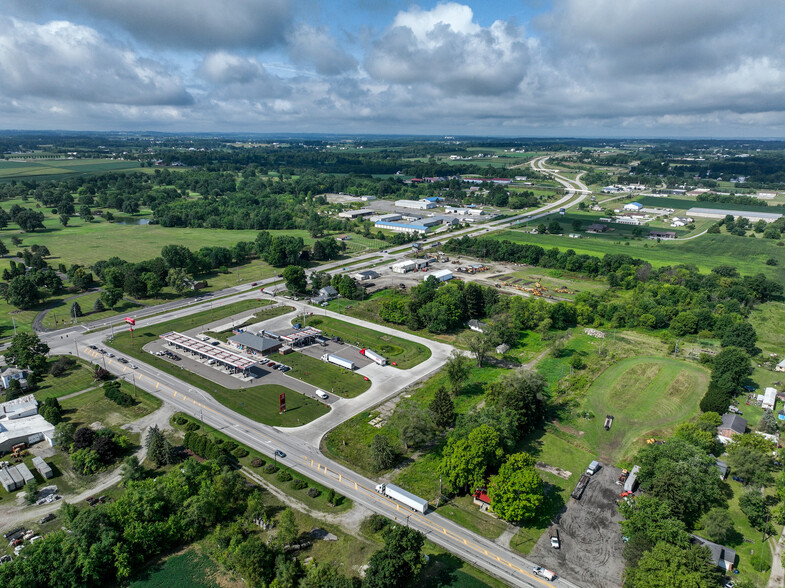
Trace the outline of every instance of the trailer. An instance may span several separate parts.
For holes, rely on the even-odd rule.
[[[355,364],[351,361],[332,354],[324,354],[321,359],[326,362],[351,370],[355,370]]]
[[[417,512],[424,513],[428,510],[428,501],[406,491],[399,487],[392,484],[380,484],[376,486],[376,491],[382,495],[397,501]]]
[[[580,479],[578,483],[572,493],[571,496],[579,501],[583,493],[591,478],[588,474],[582,474]]]
[[[386,365],[387,361],[384,357],[376,353],[369,349],[365,348],[360,350],[361,354],[370,359],[379,365],[382,366]]]
[[[638,484],[637,479],[637,475],[639,471],[639,466],[635,465],[632,469],[625,482],[623,487],[625,492],[634,492]]]

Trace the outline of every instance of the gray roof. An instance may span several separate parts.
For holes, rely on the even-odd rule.
[[[761,218],[768,218],[775,220],[783,216],[781,215],[783,214],[760,211],[739,210],[729,209],[717,209],[697,207],[694,207],[687,210],[687,214],[717,214]]]
[[[263,337],[247,332],[242,332],[229,338],[229,341],[258,351],[264,352],[272,348],[276,348],[281,346],[281,342],[271,338]]]
[[[716,460],[716,466],[719,470],[723,478],[727,475],[728,471],[728,464],[725,462],[721,460]]]
[[[730,429],[735,432],[742,434],[745,432],[747,425],[747,421],[738,415],[726,413],[722,415],[722,423],[718,429]]]
[[[334,296],[338,295],[338,292],[334,287],[330,286],[325,286],[319,290],[319,294],[330,296]]]
[[[713,563],[719,566],[721,562],[730,562],[732,565],[735,561],[736,553],[734,549],[721,545],[695,535],[691,535],[691,542],[709,548]]]

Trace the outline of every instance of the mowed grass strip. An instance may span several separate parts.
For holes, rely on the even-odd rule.
[[[281,361],[292,368],[288,375],[343,397],[354,397],[366,391],[372,383],[359,374],[310,356],[295,352],[285,356]]]
[[[323,330],[327,336],[338,336],[352,344],[358,344],[363,348],[368,348],[382,355],[390,362],[396,362],[398,369],[408,369],[430,358],[432,352],[424,345],[395,336],[379,332],[330,317],[320,317],[314,316],[308,320],[307,324]]]
[[[56,356],[47,361],[47,373],[47,374],[39,384],[34,394],[37,400],[41,401],[49,397],[60,397],[87,389],[98,384],[93,378],[93,371],[88,364],[80,361],[61,376],[57,377],[51,375],[48,371],[57,360]]]
[[[630,457],[639,441],[653,434],[660,435],[679,423],[698,413],[698,404],[708,385],[709,373],[702,367],[674,359],[653,357],[637,357],[623,360],[611,366],[598,377],[588,390],[585,407],[596,415],[594,419],[579,422],[579,427],[585,432],[580,441],[596,449],[598,457],[608,463],[614,463]],[[614,415],[614,422],[609,432],[602,428],[606,414]]]
[[[147,343],[157,340],[161,334],[171,331],[182,332],[203,324],[260,307],[260,302],[253,300],[244,301],[218,307],[182,318],[134,330],[133,340],[129,332],[117,333],[111,346],[122,353],[149,364],[211,394],[217,401],[242,415],[262,423],[275,426],[298,426],[309,422],[325,414],[329,411],[323,404],[283,387],[274,385],[265,385],[237,390],[223,387],[210,380],[183,369],[168,361],[142,350]],[[282,392],[287,392],[287,411],[282,414],[278,412],[278,395]]]
[[[137,399],[137,404],[127,407],[122,407],[105,397],[103,388],[97,388],[67,399],[61,402],[66,420],[80,426],[87,426],[99,421],[105,427],[119,426],[136,420],[153,412],[162,406],[161,400],[137,388],[135,389],[130,383],[123,381],[121,385],[121,391]]]
[[[63,328],[74,323],[74,318],[71,313],[71,308],[74,302],[78,303],[84,316],[76,317],[79,323],[95,321],[115,316],[140,307],[138,303],[123,299],[114,308],[98,312],[93,312],[93,306],[100,295],[99,291],[86,294],[72,300],[62,301],[57,301],[51,309],[47,311],[43,319],[43,327],[50,329]]]

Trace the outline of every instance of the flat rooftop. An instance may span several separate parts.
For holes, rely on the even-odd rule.
[[[246,370],[256,364],[257,362],[237,354],[197,339],[192,338],[176,332],[171,332],[160,335],[160,338],[184,348],[223,363],[240,370]]]

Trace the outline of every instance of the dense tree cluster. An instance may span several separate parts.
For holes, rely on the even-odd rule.
[[[103,383],[104,396],[108,399],[120,406],[127,407],[137,404],[133,397],[121,390],[121,386],[119,381],[111,381]]]

